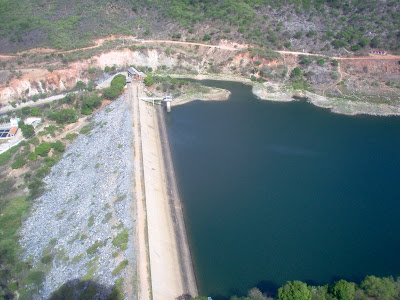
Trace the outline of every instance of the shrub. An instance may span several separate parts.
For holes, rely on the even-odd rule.
[[[101,104],[101,98],[96,94],[95,94],[83,99],[81,107],[81,113],[87,115],[91,114],[93,111],[93,109],[98,108]]]
[[[35,132],[34,129],[35,128],[31,125],[26,125],[22,122],[20,122],[20,126],[22,133],[23,137],[25,138],[29,138],[33,136]]]
[[[75,89],[80,90],[85,90],[86,88],[86,84],[82,81],[78,81],[75,86]]]
[[[65,145],[60,141],[56,141],[56,142],[52,144],[53,149],[58,152],[61,153],[65,151]]]
[[[360,50],[361,48],[361,46],[359,44],[355,44],[351,46],[350,50],[354,52]]]
[[[46,142],[42,142],[40,145],[35,148],[35,154],[39,155],[43,157],[47,156],[47,155],[51,149],[51,144]]]
[[[150,86],[154,84],[154,78],[151,76],[147,76],[147,77],[143,79],[145,80],[143,80],[145,85],[148,86]]]
[[[37,154],[33,152],[32,151],[29,155],[28,153],[27,159],[32,160],[36,160],[37,158]]]
[[[30,111],[31,116],[32,116],[36,117],[41,115],[41,113],[39,109],[39,108],[36,107],[34,108]]]
[[[375,37],[371,40],[370,45],[372,48],[376,48],[380,46],[380,40],[376,37]]]
[[[113,270],[112,275],[114,275],[114,276],[121,272],[128,264],[128,260],[124,260]]]
[[[121,249],[121,250],[125,250],[127,249],[127,245],[129,236],[128,230],[126,229],[125,229],[122,231],[113,239],[112,244],[117,247]]]
[[[26,164],[26,160],[22,158],[18,158],[11,166],[12,169],[18,169],[22,167]]]
[[[383,278],[379,278],[374,276],[367,276],[361,284],[361,288],[364,290],[367,296],[376,298],[377,299],[385,300],[396,299],[399,293],[399,285],[390,277]]]
[[[300,68],[298,67],[297,67],[293,69],[290,75],[291,78],[298,78],[302,76],[302,72]]]
[[[355,289],[355,284],[353,283],[348,282],[345,280],[341,280],[337,282],[333,286],[332,290],[332,294],[337,298],[335,299],[344,300],[352,300],[354,299]]]
[[[50,119],[55,121],[60,124],[64,124],[67,123],[67,124],[76,122],[78,118],[77,112],[73,109],[62,109],[62,110],[55,112],[50,113],[49,118]]]
[[[277,300],[311,300],[311,291],[308,289],[307,284],[300,281],[294,281],[292,282],[288,282],[283,286],[278,289],[278,293]]]
[[[211,40],[211,36],[209,34],[205,34],[203,38],[203,41],[207,41]]]
[[[284,45],[286,48],[290,48],[292,44],[290,43],[292,42],[288,41],[284,43]]]
[[[323,66],[325,64],[325,60],[323,59],[319,59],[317,62],[317,63],[319,66]]]
[[[102,93],[103,98],[111,100],[117,99],[120,94],[120,89],[116,87],[112,87],[113,86],[103,89],[103,95]]]
[[[334,49],[338,49],[346,46],[347,44],[348,43],[342,40],[338,39],[333,41],[332,40],[332,45],[336,48]]]

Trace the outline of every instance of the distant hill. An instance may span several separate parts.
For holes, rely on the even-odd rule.
[[[63,49],[77,48],[89,45],[91,40],[113,34],[134,35],[144,38],[157,38],[205,41],[213,42],[219,39],[228,39],[256,44],[274,49],[283,49],[302,50],[329,53],[347,50],[357,52],[371,48],[382,48],[396,52],[400,52],[400,1],[396,0],[221,0],[75,0],[68,1],[60,0],[0,0],[0,52],[13,52],[36,47],[49,47]]]

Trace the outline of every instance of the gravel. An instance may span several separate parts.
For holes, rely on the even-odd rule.
[[[45,277],[36,299],[48,298],[53,292],[69,281],[77,279],[90,279],[111,288],[119,277],[123,276],[127,269],[132,268],[135,263],[133,240],[134,221],[132,211],[133,207],[132,184],[133,169],[131,158],[133,154],[132,145],[132,115],[124,96],[106,107],[93,116],[92,121],[94,128],[86,135],[80,134],[76,141],[68,148],[64,156],[52,169],[51,173],[45,178],[46,192],[35,201],[31,214],[24,222],[21,232],[21,244],[25,251],[23,258],[32,262],[35,269],[45,271]],[[112,244],[113,239],[125,228],[129,231],[128,249],[122,250]],[[111,273],[124,258],[129,261],[128,267],[116,276]],[[54,257],[51,263],[44,264],[40,260],[46,255]],[[95,242],[99,247],[92,251],[86,252]]]

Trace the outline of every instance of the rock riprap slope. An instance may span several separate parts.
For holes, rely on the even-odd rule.
[[[124,96],[97,113],[92,120],[93,129],[85,135],[81,134],[67,150],[64,157],[53,168],[51,173],[45,178],[46,190],[42,196],[35,200],[31,215],[25,220],[21,233],[21,245],[25,249],[24,258],[32,262],[33,268],[44,273],[44,279],[37,297],[43,299],[48,297],[65,283],[74,279],[91,280],[109,288],[105,293],[111,292],[112,287],[135,263],[135,259],[132,238],[133,238],[134,222],[132,215],[133,202],[131,189],[132,183],[132,168],[131,157],[133,153],[131,142],[132,123],[130,110]],[[97,295],[102,297],[107,295]]]

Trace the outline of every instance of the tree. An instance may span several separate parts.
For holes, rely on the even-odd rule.
[[[367,296],[376,298],[382,300],[388,300],[395,299],[398,297],[400,289],[399,284],[394,281],[392,277],[388,277],[380,278],[373,276],[367,276],[361,284],[361,287],[365,292]]]
[[[282,287],[278,288],[278,293],[277,300],[311,300],[311,291],[308,289],[307,284],[300,281],[294,281],[292,282],[288,282]]]
[[[58,152],[61,153],[65,151],[65,145],[60,141],[56,141],[56,142],[52,144],[53,149]]]
[[[345,280],[341,280],[337,282],[336,282],[332,289],[332,294],[339,300],[352,300],[354,299],[355,291],[355,284],[353,283],[348,282]]]
[[[43,157],[47,156],[47,155],[51,149],[51,144],[46,142],[42,142],[40,145],[35,148],[35,153]]]
[[[297,67],[293,69],[290,76],[292,78],[298,78],[302,76],[302,72],[300,68],[298,67]]]
[[[21,128],[22,134],[24,138],[28,138],[32,137],[35,133],[34,128],[32,125],[27,125],[20,121],[19,126]]]
[[[154,84],[154,78],[151,76],[146,76],[148,77],[144,78],[144,83],[146,86],[150,86]]]
[[[82,81],[78,81],[75,86],[76,89],[79,90],[85,90],[86,88],[86,84]]]
[[[121,91],[120,89],[114,86],[111,86],[108,88],[103,89],[103,93],[102,94],[105,99],[113,100],[115,99],[120,95]]]
[[[367,46],[369,43],[370,45],[370,40],[367,38],[361,38],[360,37],[359,42],[358,44],[363,48]]]
[[[371,40],[370,45],[372,48],[376,48],[380,46],[380,42],[378,38],[376,37],[375,37]]]
[[[39,108],[36,107],[34,108],[30,111],[31,116],[32,116],[36,117],[41,115],[41,113],[39,109]]]
[[[18,169],[24,166],[26,162],[25,159],[21,158],[18,158],[11,166],[12,169]]]
[[[350,50],[354,52],[355,51],[357,51],[361,49],[361,46],[359,44],[355,44],[351,46]]]
[[[205,34],[203,38],[203,41],[207,41],[211,40],[211,36],[207,34]]]
[[[49,117],[50,119],[55,121],[60,124],[71,123],[73,123],[77,121],[78,117],[77,112],[73,109],[62,109],[62,110],[55,112],[50,113]]]

